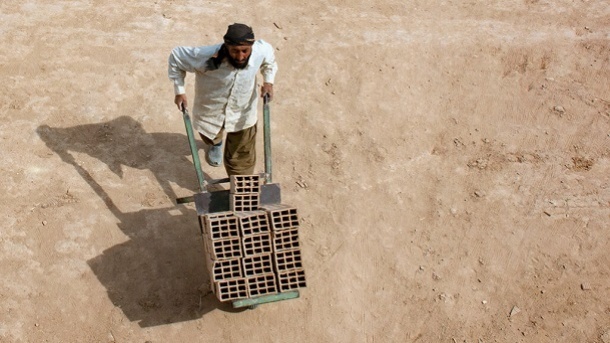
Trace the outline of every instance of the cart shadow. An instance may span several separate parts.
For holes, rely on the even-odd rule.
[[[168,197],[177,198],[171,187],[172,182],[188,189],[196,189],[197,185],[192,163],[187,157],[190,153],[186,135],[169,133],[147,133],[138,122],[127,116],[123,116],[114,120],[102,123],[81,125],[67,128],[54,128],[44,125],[38,127],[37,132],[46,145],[61,157],[64,162],[72,165],[119,221],[118,226],[129,240],[106,250],[100,255],[88,261],[89,266],[107,291],[110,299],[116,307],[120,308],[130,321],[138,321],[141,328],[197,319],[215,309],[233,312],[231,306],[220,304],[208,290],[209,277],[205,265],[202,239],[199,231],[196,211],[190,206],[179,205],[167,208],[144,209],[137,212],[122,212],[104,189],[102,180],[96,180],[90,171],[77,162],[71,153],[84,153],[105,163],[115,174],[122,176],[124,166],[151,171]]]
[[[199,319],[212,310],[234,311],[230,307],[220,303],[209,291],[209,278],[203,257],[203,244],[198,228],[195,210],[183,208],[178,211],[165,209],[145,210],[125,214],[118,225],[130,238],[127,242],[111,247],[98,256],[88,261],[89,266],[107,290],[109,298],[115,306],[119,307],[130,321],[137,321],[141,327],[147,327]]]

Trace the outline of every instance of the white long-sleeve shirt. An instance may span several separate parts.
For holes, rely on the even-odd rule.
[[[273,48],[270,44],[262,40],[257,40],[252,47],[252,52],[247,66],[243,69],[236,69],[225,59],[217,70],[207,70],[206,62],[219,51],[221,44],[198,47],[177,47],[172,50],[168,62],[168,76],[174,83],[175,94],[185,94],[185,80],[186,72],[195,72],[195,97],[193,107],[193,127],[210,139],[214,139],[223,126],[227,132],[235,132],[251,127],[256,124],[258,99],[256,83],[257,71],[261,71],[265,83],[273,83],[277,69]]]

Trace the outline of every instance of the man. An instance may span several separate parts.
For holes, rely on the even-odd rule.
[[[261,96],[267,95],[270,100],[273,96],[273,84],[277,66],[272,46],[262,40],[255,40],[253,30],[247,25],[236,23],[229,26],[224,38],[224,43],[210,46],[196,47],[178,47],[173,49],[169,57],[168,77],[174,82],[175,97],[174,101],[180,110],[187,107],[184,79],[187,71],[196,73],[195,86],[195,98],[193,108],[193,126],[199,133],[202,139],[209,147],[206,159],[211,166],[220,166],[223,160],[228,175],[253,175],[256,161],[255,145],[256,141],[257,106],[258,100],[256,85],[256,77],[258,70],[262,73],[264,82],[261,88]],[[223,158],[223,135],[226,131],[226,138]]]

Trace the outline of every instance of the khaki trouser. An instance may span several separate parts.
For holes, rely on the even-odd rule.
[[[251,127],[237,132],[227,133],[224,145],[224,154],[223,158],[225,169],[228,175],[253,175],[256,161],[256,141],[257,125]],[[211,140],[200,133],[202,140],[209,145],[216,145],[223,142],[224,127],[222,128],[215,138]]]

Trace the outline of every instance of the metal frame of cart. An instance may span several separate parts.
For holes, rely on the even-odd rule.
[[[192,196],[177,199],[177,204],[183,204],[193,202],[195,203],[198,217],[206,214],[230,210],[229,199],[230,195],[228,190],[208,191],[207,188],[208,183],[204,178],[191,123],[190,117],[187,110],[183,106],[183,117],[187,134],[194,165],[198,180],[199,192]],[[270,133],[270,116],[269,99],[267,95],[264,98],[263,112],[264,126],[264,156],[265,164],[264,183],[261,187],[261,196],[260,201],[262,205],[269,204],[281,204],[280,185],[272,182],[271,140]],[[232,304],[234,308],[242,308],[247,307],[252,309],[262,304],[297,298],[301,295],[298,290],[279,293],[261,296],[253,298],[234,300]],[[230,182],[229,178],[211,180],[208,184],[220,184]],[[200,229],[203,234],[203,228],[200,220]]]

